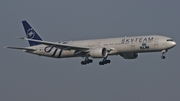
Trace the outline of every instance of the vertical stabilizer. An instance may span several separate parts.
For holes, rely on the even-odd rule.
[[[30,39],[41,40],[42,40],[42,39],[30,25],[27,21],[22,21],[23,26],[26,34],[26,37]],[[42,44],[38,42],[29,41],[29,45],[32,46]]]

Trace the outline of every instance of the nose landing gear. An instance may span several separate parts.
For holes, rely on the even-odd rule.
[[[161,59],[165,59],[166,58],[165,53],[169,50],[163,50],[162,53]]]

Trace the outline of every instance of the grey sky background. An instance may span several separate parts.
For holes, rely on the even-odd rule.
[[[180,24],[180,9],[180,0],[98,0],[26,0],[18,0],[14,1],[8,0],[2,0],[0,4],[0,28],[1,32],[0,43],[0,101],[180,101],[180,81],[179,48]],[[21,51],[15,50],[4,49],[3,46],[28,46],[28,42],[14,38],[20,36],[25,36],[24,30],[21,23],[22,20],[27,20],[45,40],[52,41],[88,39],[100,38],[117,37],[143,35],[153,35],[155,34],[167,36],[172,38],[177,42],[177,46],[167,52],[165,61],[160,59],[161,53],[154,53],[140,54],[138,58],[134,60],[126,60],[119,56],[110,56],[112,63],[104,66],[99,66],[97,62],[101,61],[97,59],[91,65],[81,66],[80,62],[83,58],[57,59],[37,56],[25,53]]]

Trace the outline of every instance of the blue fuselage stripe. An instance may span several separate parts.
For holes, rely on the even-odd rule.
[[[62,48],[59,53],[58,58],[60,58],[62,53]]]
[[[54,53],[53,53],[52,57],[54,57],[58,49],[55,49]]]

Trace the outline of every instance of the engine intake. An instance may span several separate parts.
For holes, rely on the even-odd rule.
[[[138,53],[128,53],[126,54],[121,54],[121,56],[125,59],[136,59],[138,57]]]
[[[92,49],[91,49],[89,53],[92,58],[103,58],[107,56],[108,54],[107,49],[105,48],[94,48]]]

